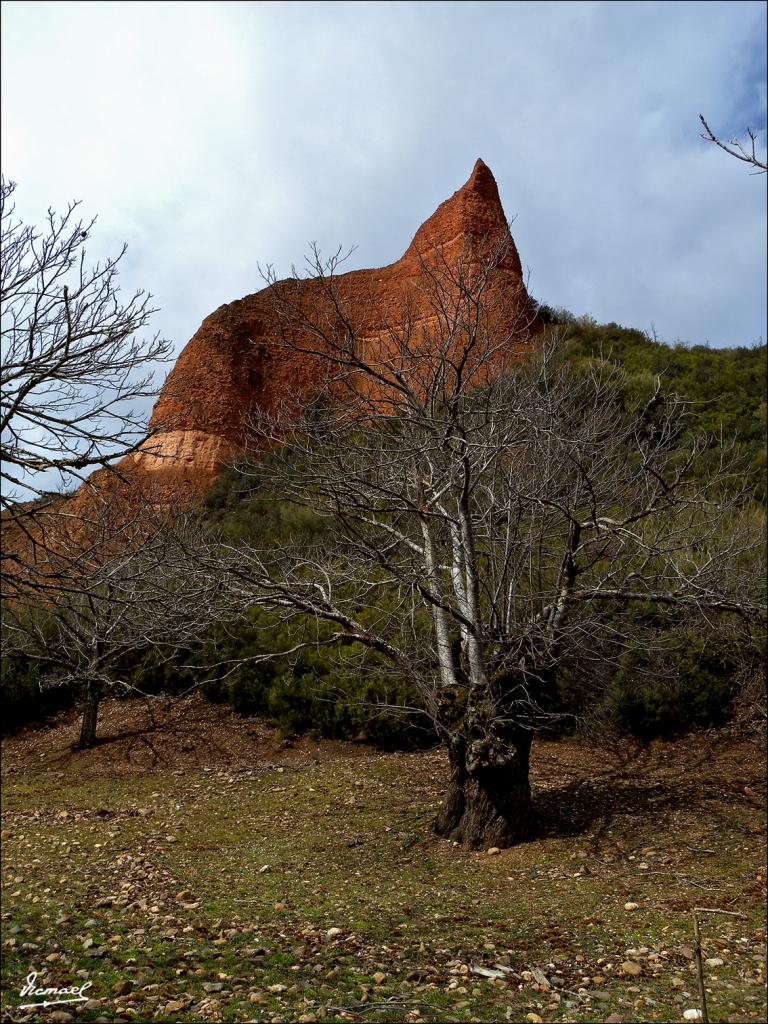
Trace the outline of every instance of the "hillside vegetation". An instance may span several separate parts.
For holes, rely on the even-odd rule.
[[[371,741],[385,748],[422,746],[434,742],[432,727],[413,688],[397,680],[375,654],[350,645],[338,652],[323,647],[264,662],[252,661],[225,673],[220,663],[289,649],[296,635],[273,614],[255,610],[247,623],[216,632],[197,649],[182,653],[162,666],[153,650],[124,663],[122,675],[143,692],[180,692],[201,683],[208,698],[229,703],[240,713],[264,715],[289,735],[309,730],[318,735]],[[677,393],[688,399],[687,436],[706,434],[710,441],[700,460],[700,473],[711,473],[723,445],[736,445],[757,506],[764,504],[766,491],[766,347],[718,349],[662,344],[635,330],[544,307],[540,311],[549,331],[563,337],[561,356],[579,370],[600,357],[618,363],[628,375],[622,401],[633,407],[649,401],[659,381],[663,394]],[[565,666],[560,679],[560,729],[570,731],[580,722],[595,728],[634,732],[644,738],[677,733],[692,726],[721,725],[728,720],[740,686],[760,675],[765,650],[737,634],[715,627],[710,636],[686,631],[684,617],[638,608],[669,640],[667,651],[628,650],[596,679],[592,667],[586,680],[582,665]],[[311,542],[323,534],[324,522],[307,509],[292,506],[259,486],[258,467],[246,475],[231,470],[222,474],[203,502],[207,514],[230,539],[253,538],[280,546]],[[76,695],[56,689],[40,692],[35,668],[19,658],[2,663],[7,729],[68,705]]]

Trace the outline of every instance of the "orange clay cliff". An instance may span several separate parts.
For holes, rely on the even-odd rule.
[[[73,515],[83,512],[94,492],[114,498],[126,484],[157,493],[202,496],[226,464],[243,448],[247,424],[257,409],[271,414],[287,404],[300,404],[302,396],[321,386],[329,373],[328,362],[284,344],[271,286],[221,307],[207,317],[181,353],[156,402],[150,422],[150,434],[138,451],[122,460],[112,469],[97,470],[70,501]],[[539,331],[534,305],[526,293],[519,257],[509,231],[495,179],[487,166],[478,159],[467,182],[438,208],[419,229],[401,259],[389,266],[340,274],[335,281],[351,319],[363,324],[368,358],[374,356],[386,323],[399,318],[406,295],[420,295],[419,278],[435,253],[445,262],[501,238],[506,246],[499,268],[503,288],[529,328],[520,339],[523,345]],[[321,301],[315,280],[296,282],[304,306]],[[417,300],[415,318],[429,316],[426,308],[419,309]]]

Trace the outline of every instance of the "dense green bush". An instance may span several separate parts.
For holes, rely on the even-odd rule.
[[[28,659],[18,656],[4,656],[0,661],[0,695],[2,699],[2,734],[10,733],[30,722],[39,722],[54,713],[72,705],[77,697],[72,687],[62,686],[51,686],[41,687],[37,666]]]
[[[288,734],[311,732],[322,737],[364,740],[386,748],[415,747],[435,742],[435,735],[417,692],[410,686],[392,677],[377,656],[352,643],[343,650],[318,645],[307,647],[294,655],[260,660],[263,655],[290,649],[300,638],[295,625],[286,624],[270,613],[255,609],[249,623],[239,625],[214,638],[202,657],[213,667],[203,685],[203,692],[212,700],[228,703],[241,714],[259,714]],[[232,669],[233,660],[251,658],[243,662]],[[318,640],[322,640],[325,627],[321,624]]]
[[[618,672],[608,696],[608,705],[615,715],[618,728],[644,739],[670,736],[694,727],[720,726],[728,720],[734,695],[733,666],[723,654],[702,649],[694,640],[690,640],[685,649],[675,654],[665,666],[648,665],[647,657],[636,654],[626,659],[626,663]]]
[[[397,706],[413,706],[418,697],[407,687],[367,674],[356,677],[337,678],[311,672],[279,671],[272,665],[272,671],[261,673],[259,679],[238,677],[229,681],[224,689],[207,684],[207,693],[216,692],[241,713],[261,715],[287,735],[309,732],[313,736],[364,741],[386,749],[415,748],[433,743],[436,737],[427,716],[398,712]]]
[[[566,664],[558,678],[558,709],[563,716],[559,728],[567,730],[583,726],[587,731],[629,733],[645,740],[676,735],[695,727],[721,726],[728,721],[738,689],[740,659],[728,638],[714,633],[705,636],[678,629],[673,622],[660,623],[653,642],[624,651],[604,650],[605,663],[592,662],[589,672],[580,664]]]

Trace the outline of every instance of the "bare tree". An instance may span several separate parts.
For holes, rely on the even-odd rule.
[[[743,162],[756,169],[755,173],[766,173],[768,169],[768,163],[758,157],[756,148],[757,142],[757,134],[750,129],[746,131],[750,142],[746,144],[737,138],[733,138],[726,143],[711,130],[704,116],[700,114],[699,118],[704,130],[699,136],[706,141],[713,143],[734,158]]]
[[[511,845],[530,833],[529,759],[532,734],[550,719],[557,668],[567,656],[588,665],[606,649],[637,642],[644,617],[627,613],[634,606],[668,608],[693,618],[728,612],[748,620],[765,612],[755,558],[761,547],[763,521],[744,493],[736,465],[725,452],[716,477],[702,482],[696,471],[704,439],[681,442],[687,407],[658,386],[643,407],[628,408],[622,372],[607,361],[575,374],[539,336],[523,291],[515,291],[503,270],[509,243],[507,236],[450,258],[439,250],[423,257],[420,276],[387,319],[373,299],[361,322],[355,322],[344,299],[348,281],[336,275],[338,256],[326,263],[314,252],[307,280],[271,281],[283,343],[324,361],[329,369],[328,386],[300,415],[295,408],[256,423],[258,491],[305,506],[325,519],[325,530],[313,547],[274,549],[236,543],[224,551],[230,588],[238,601],[271,607],[309,623],[323,621],[335,627],[323,642],[356,642],[379,653],[418,687],[448,751],[452,777],[435,825],[439,834],[473,845]]]
[[[223,610],[231,614],[231,602],[222,606],[220,581],[208,570],[200,571],[201,555],[211,549],[204,525],[188,511],[178,511],[134,491],[130,496],[124,492],[120,503],[96,503],[88,517],[57,521],[55,537],[51,539],[51,578],[58,558],[66,579],[74,563],[80,568],[77,587],[62,586],[43,597],[34,592],[23,593],[7,603],[3,626],[6,653],[24,656],[38,666],[42,686],[67,685],[83,690],[84,707],[79,747],[91,747],[96,741],[97,717],[101,699],[111,689],[131,690],[126,674],[132,655],[150,655],[157,664],[197,645]]]
[[[16,219],[13,198],[15,183],[3,180],[0,196],[2,227],[2,268],[0,272],[0,300],[2,304],[2,351],[0,429],[3,522],[15,539],[24,534],[27,542],[3,545],[3,581],[23,570],[30,586],[36,574],[41,586],[45,581],[36,568],[35,550],[45,543],[45,517],[57,514],[58,501],[48,493],[63,481],[80,480],[94,467],[105,466],[135,450],[146,436],[145,399],[154,393],[151,365],[170,356],[171,343],[157,336],[142,336],[154,311],[150,296],[140,291],[122,302],[117,282],[119,265],[126,250],[102,264],[88,265],[84,248],[94,223],[77,219],[78,203],[71,203],[61,216],[49,209],[46,228],[39,230]]]

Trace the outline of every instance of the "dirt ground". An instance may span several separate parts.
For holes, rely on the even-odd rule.
[[[84,752],[73,749],[79,733],[80,715],[74,708],[59,713],[43,725],[28,726],[2,741],[2,773],[7,775],[77,770],[90,776],[134,774],[212,767],[247,769],[322,763],[339,759],[375,757],[378,752],[360,743],[301,737],[288,740],[259,718],[237,715],[228,704],[213,704],[197,693],[179,698],[158,697],[128,700],[106,700],[100,712],[98,746]],[[712,730],[669,741],[642,742],[627,738],[604,744],[588,743],[581,739],[536,740],[532,761],[534,790],[556,790],[561,796],[551,814],[550,828],[557,828],[557,815],[583,816],[591,806],[595,813],[610,814],[612,808],[659,809],[662,804],[695,802],[732,797],[741,803],[765,806],[766,737],[734,738],[726,732]]]
[[[312,742],[303,737],[286,743],[278,731],[257,718],[240,716],[228,705],[211,703],[198,693],[178,698],[157,697],[126,700],[105,700],[99,714],[98,743],[92,750],[78,751],[72,749],[79,735],[80,715],[75,709],[68,709],[50,718],[44,727],[33,724],[2,741],[2,773],[80,769],[92,775],[126,774],[220,766],[249,767],[273,763],[285,765],[352,755],[365,756],[366,748],[359,744],[332,741]]]

